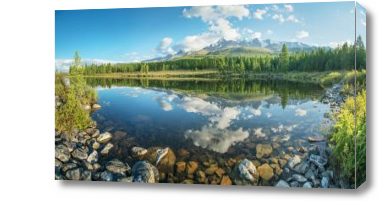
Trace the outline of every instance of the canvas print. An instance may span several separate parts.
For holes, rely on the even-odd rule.
[[[354,189],[366,182],[366,10],[355,1],[344,2],[301,3],[170,7],[125,8],[78,10],[55,10],[55,180],[69,180],[157,183],[323,188]]]

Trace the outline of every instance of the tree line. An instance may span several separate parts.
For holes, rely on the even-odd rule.
[[[150,71],[161,71],[184,70],[192,71],[201,70],[217,70],[221,74],[236,73],[243,74],[248,72],[259,73],[279,72],[283,73],[291,71],[306,72],[349,70],[354,69],[355,63],[355,46],[346,43],[333,49],[320,48],[309,52],[289,53],[287,46],[283,44],[280,55],[253,56],[249,57],[227,56],[209,56],[198,58],[188,58],[166,61],[154,62],[107,64],[102,64],[98,65],[94,64],[85,66],[84,70],[84,74],[89,75],[115,73],[139,72],[146,75]],[[357,70],[366,69],[366,49],[360,35],[356,42],[356,66]]]

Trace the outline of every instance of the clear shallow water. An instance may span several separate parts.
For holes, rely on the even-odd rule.
[[[325,113],[329,112],[329,105],[319,102],[326,91],[318,85],[281,81],[247,81],[243,80],[231,81],[177,81],[106,79],[91,79],[87,82],[97,88],[100,103],[103,107],[91,115],[97,123],[100,130],[113,132],[124,131],[128,134],[119,138],[113,139],[117,157],[127,157],[127,151],[134,146],[141,146],[146,148],[159,146],[172,148],[176,154],[181,147],[191,152],[190,160],[204,161],[203,157],[214,158],[246,157],[252,160],[256,158],[256,144],[261,143],[273,145],[273,157],[288,153],[292,155],[298,153],[300,146],[308,147],[310,145],[307,140],[307,136],[321,135],[321,126],[324,121],[323,117]]]

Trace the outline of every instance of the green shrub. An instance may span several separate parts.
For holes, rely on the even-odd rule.
[[[364,90],[356,97],[356,105],[354,97],[349,97],[343,105],[341,111],[337,117],[337,121],[333,128],[333,133],[331,137],[331,147],[334,155],[338,161],[342,170],[347,177],[354,183],[355,178],[358,185],[366,180],[366,91]],[[356,124],[357,136],[356,134],[357,144],[356,142],[357,150],[356,164],[357,172],[357,177],[355,177],[355,120],[356,120]],[[355,108],[356,110],[356,119],[355,117]]]

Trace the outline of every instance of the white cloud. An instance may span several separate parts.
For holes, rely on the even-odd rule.
[[[284,7],[287,12],[293,12],[294,11],[294,7],[293,6],[289,4],[285,4]]]
[[[285,19],[283,15],[281,14],[274,14],[272,17],[272,19],[278,20],[280,23],[284,23],[285,21]]]
[[[297,108],[295,111],[295,116],[305,116],[307,113],[307,111],[303,109]]]
[[[238,142],[241,142],[249,137],[249,133],[241,128],[236,130],[222,129],[217,128],[210,125],[205,125],[199,130],[189,130],[185,132],[185,137],[190,139],[193,141],[194,145],[214,151],[221,153],[224,153],[228,151],[229,147],[233,145]]]
[[[267,31],[268,36],[269,35],[273,34],[273,31],[269,29]]]
[[[192,7],[189,9],[184,9],[182,13],[184,17],[189,18],[200,18],[209,25],[208,32],[203,32],[205,33],[185,37],[180,43],[176,45],[173,49],[177,51],[181,50],[185,52],[194,51],[199,50],[207,46],[216,42],[220,39],[223,38],[227,40],[236,40],[240,39],[240,34],[238,29],[232,27],[232,23],[227,19],[232,18],[236,18],[241,21],[245,17],[249,17],[250,13],[248,8],[243,5],[237,5],[235,6],[206,6]]]
[[[243,17],[248,17],[250,13],[249,14],[249,9],[247,8],[243,5],[221,5],[217,6],[217,9],[222,16],[223,17],[227,18],[230,17],[235,17],[239,19],[240,20],[242,20]]]
[[[200,18],[205,22],[213,21],[214,20],[218,18],[219,16],[215,8],[211,6],[195,6],[197,7],[192,7],[189,9],[184,9],[182,13],[183,13],[184,17],[191,18],[199,17]]]
[[[251,110],[250,108],[250,112],[254,115],[257,116],[261,116],[262,112],[260,108],[256,109],[252,108]]]
[[[170,46],[172,45],[173,41],[173,39],[168,37],[166,37],[162,39],[157,48],[154,49],[154,52],[160,54],[164,55],[169,54],[175,54],[175,52]]]
[[[173,43],[173,39],[168,37],[165,38],[164,37],[160,43],[159,48],[161,49],[165,49]]]
[[[293,15],[289,15],[286,20],[289,21],[291,21],[295,23],[300,23],[302,22]]]
[[[243,5],[229,5],[225,6],[198,6],[192,7],[189,9],[184,9],[183,11],[183,15],[188,18],[193,18],[197,17],[201,18],[204,22],[210,22],[218,20],[220,18],[226,18],[235,17],[239,19],[240,20],[244,17],[248,17],[250,13],[248,9]]]
[[[300,39],[306,38],[309,37],[309,33],[306,31],[303,30],[298,32],[297,33],[296,37]]]
[[[262,128],[257,128],[256,130],[255,128],[254,135],[258,138],[262,138],[266,137],[266,135],[262,130]]]
[[[263,19],[263,17],[267,12],[267,10],[263,9],[258,9],[252,14],[254,14],[254,18],[261,20]]]
[[[214,123],[215,123],[216,127],[220,129],[224,129],[229,127],[232,120],[236,119],[240,113],[240,112],[241,111],[236,108],[234,108],[226,107],[222,112],[220,115],[214,116],[210,118],[210,121]]]
[[[255,32],[251,34],[251,38],[255,38],[260,39],[262,37],[262,33],[260,32]]]
[[[185,37],[179,44],[174,47],[175,50],[181,50],[185,52],[196,51],[202,49],[207,46],[211,44],[216,43],[221,37],[220,38],[219,34],[211,33],[202,33],[202,34],[190,36]]]
[[[216,21],[216,24],[211,25],[209,29],[209,30],[214,32],[218,34],[227,40],[238,40],[240,37],[240,35],[237,30],[231,27],[230,22],[222,18],[221,18]]]

